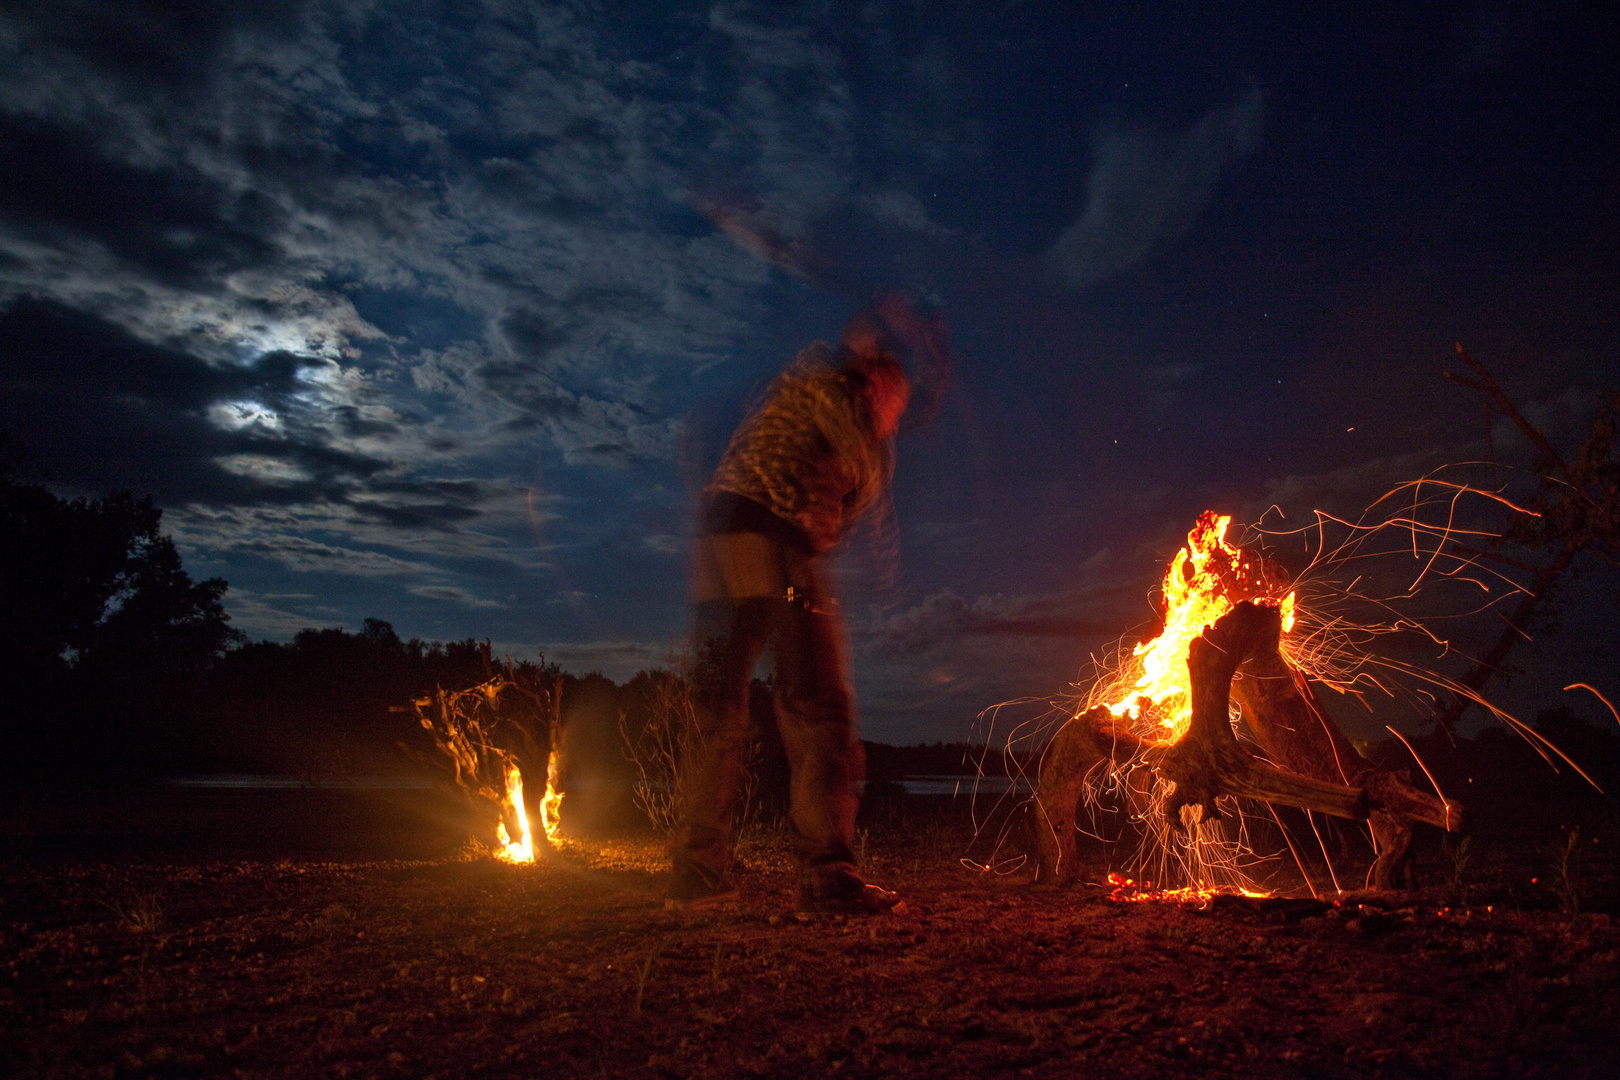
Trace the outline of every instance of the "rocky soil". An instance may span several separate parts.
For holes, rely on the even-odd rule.
[[[1620,948],[1607,816],[1559,831],[1548,817],[1539,833],[1498,829],[1470,851],[1430,842],[1418,863],[1423,890],[1310,899],[1294,873],[1292,896],[1270,900],[1220,898],[1204,906],[1115,900],[1106,880],[1113,846],[1090,844],[1087,882],[1061,889],[1034,884],[1014,859],[987,871],[959,857],[974,851],[970,826],[956,813],[913,810],[876,815],[861,835],[871,876],[907,896],[908,914],[880,919],[793,916],[791,867],[781,835],[763,830],[742,847],[744,900],[733,910],[690,916],[661,908],[659,844],[651,838],[569,839],[531,866],[507,866],[454,839],[455,824],[426,813],[383,815],[347,843],[300,855],[298,835],[241,827],[236,859],[230,830],[216,830],[205,842],[39,843],[14,849],[0,872],[0,1064],[9,1076],[878,1076],[1606,1077],[1620,1074]],[[420,852],[388,850],[386,820],[419,837]]]

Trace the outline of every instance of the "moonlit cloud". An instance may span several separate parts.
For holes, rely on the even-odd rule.
[[[1063,595],[1031,596],[981,596],[969,601],[948,590],[927,597],[905,610],[874,615],[857,626],[856,637],[862,648],[878,656],[896,657],[919,654],[959,644],[964,637],[1056,638],[1082,640],[1122,631],[1127,626],[1123,591],[1114,586]]]
[[[754,27],[743,12],[716,13],[710,51],[749,74],[733,99],[705,103],[688,73],[617,59],[598,19],[570,8],[495,4],[473,25],[442,19],[432,6],[281,11],[266,19],[224,8],[209,34],[156,12],[133,53],[103,48],[122,33],[118,15],[92,7],[74,18],[4,16],[0,38],[12,61],[0,76],[0,122],[28,165],[11,173],[0,223],[0,304],[50,304],[55,350],[78,352],[82,321],[120,370],[149,384],[121,355],[146,348],[177,371],[155,438],[185,469],[159,468],[150,449],[119,447],[132,485],[159,492],[187,549],[213,559],[249,555],[287,567],[366,577],[427,572],[421,556],[535,566],[518,552],[533,527],[567,527],[558,510],[501,500],[497,487],[529,488],[535,460],[548,445],[577,467],[668,467],[691,372],[721,361],[754,312],[769,269],[704,222],[687,194],[702,165],[684,132],[699,124],[756,164],[755,178],[787,176],[790,190],[759,184],[773,205],[811,214],[839,197],[848,141],[836,79],[823,96],[784,91],[809,70],[827,75],[832,55],[791,32]],[[38,351],[14,357],[41,405],[75,398],[84,379],[56,383]],[[86,481],[100,470],[47,427],[18,433]],[[291,377],[268,396],[243,394],[264,356],[287,356]],[[103,432],[127,432],[128,393],[106,399]],[[466,604],[479,590],[429,582],[413,595]],[[821,116],[823,135],[811,146],[801,137],[804,117]],[[789,176],[771,163],[786,153],[796,166]]]
[[[666,132],[689,121],[685,104],[653,105],[644,95],[659,79],[657,72],[618,65],[601,54],[592,31],[557,13],[534,20],[526,8],[492,12],[488,24],[439,42],[471,63],[475,84],[428,78],[403,86],[376,77],[351,42],[356,31],[409,36],[412,19],[309,17],[290,27],[241,26],[217,41],[206,92],[177,100],[136,87],[90,59],[73,36],[12,24],[29,49],[4,89],[13,120],[39,144],[42,168],[88,168],[151,193],[149,234],[132,239],[107,206],[90,209],[39,190],[29,217],[5,232],[4,289],[90,308],[147,341],[175,341],[210,357],[284,351],[348,363],[324,388],[327,408],[361,405],[368,394],[397,394],[388,372],[425,343],[411,325],[412,308],[437,301],[452,317],[441,331],[492,350],[470,390],[493,396],[584,459],[633,461],[668,455],[668,414],[659,417],[653,382],[666,365],[713,354],[735,332],[759,273],[737,249],[713,236],[672,234],[657,217],[682,214],[679,148]],[[376,175],[366,159],[392,145],[414,147],[388,175]],[[473,145],[505,141],[516,153],[484,155]],[[389,330],[356,311],[354,297],[378,314]],[[338,438],[338,424],[310,436]]]
[[[471,608],[499,608],[504,606],[502,603],[477,596],[464,589],[453,586],[416,585],[409,587],[408,591],[412,594],[426,599],[452,603]]]
[[[343,613],[336,607],[320,603],[311,593],[260,593],[234,585],[230,591],[232,627],[255,639],[289,640],[301,630],[317,628],[343,622]]]
[[[1225,165],[1249,151],[1258,137],[1263,98],[1255,88],[1236,104],[1209,112],[1198,123],[1183,131],[1169,132],[1149,127],[1113,124],[1101,128],[1095,139],[1086,210],[1055,241],[1047,255],[1051,263],[1071,285],[1085,286],[1119,275],[1144,261],[1155,248],[1181,234],[1207,204]]]
[[[305,620],[357,624],[361,616],[495,619],[501,636],[591,639],[610,615],[597,576],[645,597],[625,608],[642,631],[677,637],[685,589],[675,577],[689,515],[673,473],[677,437],[697,379],[735,368],[739,343],[756,339],[775,270],[698,209],[715,193],[802,237],[845,210],[917,235],[945,233],[903,183],[864,180],[855,158],[864,137],[841,51],[807,20],[719,5],[683,27],[698,64],[673,55],[627,59],[611,18],[589,6],[488,3],[473,20],[433,3],[212,11],[204,33],[185,15],[143,10],[138,47],[111,47],[133,31],[125,14],[90,3],[69,18],[43,11],[0,15],[0,134],[17,152],[0,183],[0,317],[12,320],[0,350],[10,427],[82,491],[115,483],[155,494],[186,557],[234,582],[227,604],[249,631],[284,636]],[[332,599],[321,611],[286,596],[276,574],[319,580]],[[938,63],[907,69],[926,109],[941,86]],[[643,645],[580,647],[580,663],[621,654],[652,662]],[[885,123],[906,139],[905,109],[888,105]]]

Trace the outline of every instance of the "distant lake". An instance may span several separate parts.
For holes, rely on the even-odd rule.
[[[1021,793],[1033,792],[1034,786],[1029,778],[1012,778],[1001,776],[951,775],[918,775],[904,777],[899,783],[908,795],[945,795],[950,796],[997,795],[1015,791]]]

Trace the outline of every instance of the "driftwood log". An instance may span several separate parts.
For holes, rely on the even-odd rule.
[[[1415,790],[1404,775],[1381,769],[1363,758],[1322,709],[1309,682],[1287,665],[1279,653],[1280,615],[1274,606],[1243,601],[1191,643],[1188,658],[1193,713],[1188,731],[1176,744],[1148,744],[1115,729],[1108,709],[1097,708],[1068,722],[1053,740],[1043,760],[1035,802],[1040,879],[1062,881],[1075,870],[1075,814],[1089,774],[1109,762],[1141,758],[1175,785],[1165,809],[1171,827],[1182,828],[1181,808],[1200,806],[1205,821],[1221,817],[1215,800],[1224,795],[1257,799],[1345,818],[1370,820],[1378,855],[1372,873],[1374,888],[1389,889],[1409,849],[1413,820],[1455,830],[1461,823],[1460,806]],[[1254,757],[1237,742],[1229,721],[1230,700],[1235,697],[1269,762]]]

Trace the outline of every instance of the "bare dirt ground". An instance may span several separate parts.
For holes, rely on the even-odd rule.
[[[761,832],[742,847],[744,900],[735,910],[691,916],[660,908],[660,846],[651,838],[570,840],[522,868],[456,850],[455,822],[430,809],[334,802],[300,812],[330,824],[352,820],[324,850],[284,804],[260,802],[254,810],[120,804],[124,831],[69,821],[40,830],[50,799],[34,800],[11,817],[56,842],[14,846],[0,874],[0,1065],[8,1076],[877,1076],[1607,1077],[1620,1074],[1620,927],[1613,922],[1608,826],[1588,824],[1571,852],[1554,827],[1518,836],[1504,826],[1470,854],[1429,846],[1419,864],[1429,888],[1376,898],[1216,902],[1207,908],[1112,901],[1107,885],[1033,886],[1026,872],[988,873],[962,865],[972,834],[959,814],[908,809],[877,815],[862,835],[869,875],[906,895],[910,913],[889,919],[797,918],[790,911],[791,868],[781,836]],[[1101,883],[1117,850],[1093,843],[1086,879]]]

